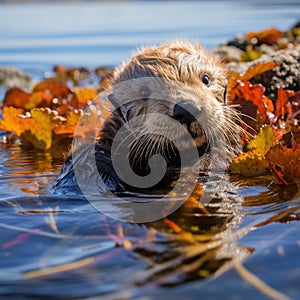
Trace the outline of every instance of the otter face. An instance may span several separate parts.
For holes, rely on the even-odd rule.
[[[197,149],[200,156],[206,152],[212,147],[230,145],[233,140],[237,140],[238,131],[234,121],[236,115],[230,107],[226,106],[226,72],[216,57],[197,46],[184,42],[175,42],[156,47],[146,48],[137,53],[126,63],[115,71],[114,82],[110,99],[118,111],[118,117],[123,119],[124,124],[138,118],[138,123],[134,125],[128,125],[128,134],[137,136],[132,145],[132,160],[146,160],[153,154],[162,154],[172,164],[176,164],[178,157],[178,153],[176,149],[178,145],[187,151],[193,147]]]

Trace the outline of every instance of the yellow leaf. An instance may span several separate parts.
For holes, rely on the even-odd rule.
[[[28,110],[29,110],[36,107],[49,107],[53,98],[53,96],[46,91],[35,91],[29,96],[28,101],[24,104],[24,108]]]
[[[62,119],[60,116],[58,116],[56,111],[51,110],[48,108],[35,108],[31,110],[31,118],[27,119],[27,121],[31,120],[32,126],[21,133],[21,137],[31,143],[36,147],[45,150],[50,148],[52,144],[52,139],[53,129],[61,123]]]
[[[253,152],[248,152],[240,154],[240,155],[233,160],[230,166],[230,170],[231,174],[248,175],[248,176],[255,175],[262,173],[267,170],[269,166],[267,161],[266,161],[264,156],[262,153],[255,151],[251,151]]]
[[[260,51],[258,51],[250,49],[248,50],[242,54],[241,59],[242,62],[254,61],[255,60],[262,56],[263,53]]]
[[[268,125],[263,125],[265,126],[262,126],[258,135],[252,140],[247,144],[246,149],[249,151],[254,151],[254,150],[264,155],[268,152],[275,142],[275,134],[273,129]]]
[[[83,115],[83,111],[81,110],[73,110],[75,111],[72,111],[67,115],[66,119],[62,121],[61,125],[54,128],[54,133],[58,135],[65,134],[73,136],[78,122]]]
[[[76,97],[77,97],[78,103],[80,103],[86,106],[88,100],[92,101],[97,97],[97,93],[95,89],[90,87],[84,87],[82,88],[76,88],[74,92]]]

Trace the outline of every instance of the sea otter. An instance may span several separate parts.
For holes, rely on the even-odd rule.
[[[241,128],[238,124],[238,113],[227,103],[226,92],[227,84],[226,71],[219,58],[199,46],[183,41],[174,41],[158,46],[144,48],[135,54],[126,62],[115,69],[108,98],[115,107],[102,127],[100,133],[91,147],[90,143],[85,143],[76,147],[66,160],[61,172],[54,184],[55,191],[61,193],[81,193],[78,182],[83,178],[88,178],[97,172],[101,179],[99,183],[93,183],[101,193],[108,190],[116,193],[126,191],[137,191],[145,193],[158,188],[169,189],[175,185],[179,175],[182,170],[192,165],[199,164],[199,168],[205,171],[215,161],[214,168],[221,168],[240,151],[240,138]]]

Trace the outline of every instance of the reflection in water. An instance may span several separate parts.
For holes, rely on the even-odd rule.
[[[63,161],[63,155],[64,151],[52,153],[39,151],[32,149],[25,149],[15,144],[9,145],[2,144],[1,148],[0,175],[0,186],[5,194],[6,193],[11,196],[15,197],[26,194],[42,194],[48,190],[60,167]]]
[[[209,294],[211,279],[216,276],[221,282],[222,289],[230,296],[230,291],[226,290],[227,270],[245,261],[247,257],[260,258],[267,247],[274,245],[282,248],[281,252],[272,252],[272,259],[276,261],[282,252],[300,250],[294,236],[286,232],[280,239],[275,231],[267,233],[270,242],[266,242],[264,230],[270,227],[278,228],[279,222],[291,222],[299,219],[300,196],[296,190],[269,186],[270,180],[266,177],[229,183],[229,177],[224,181],[228,184],[216,193],[211,185],[212,201],[203,207],[187,204],[166,219],[142,225],[119,222],[105,216],[95,209],[83,198],[54,197],[50,192],[52,183],[59,170],[62,160],[49,154],[23,150],[17,146],[2,147],[3,159],[1,163],[1,170],[5,169],[8,176],[2,175],[0,183],[5,188],[0,203],[0,242],[1,250],[0,293],[8,296],[33,295],[69,298],[85,296],[104,295],[111,299],[150,295],[154,298],[158,287],[176,286],[179,294],[184,294],[184,284],[189,284],[189,299],[196,299],[199,295],[197,287],[201,279],[203,291]],[[287,268],[290,258],[285,256],[283,270]],[[243,290],[243,279],[239,278],[238,288]],[[160,295],[168,295],[169,290],[162,289]],[[283,284],[278,290],[288,292]],[[257,289],[252,289],[250,294],[255,295]],[[272,280],[269,285],[276,287]],[[262,237],[266,243],[260,242]],[[293,261],[298,259],[292,256]],[[241,266],[237,269],[241,272]]]

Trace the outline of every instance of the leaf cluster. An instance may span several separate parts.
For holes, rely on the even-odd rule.
[[[88,70],[81,68],[74,68],[68,69],[63,66],[56,66],[53,78],[46,79],[36,84],[30,92],[14,87],[7,91],[3,102],[2,115],[2,119],[0,122],[0,130],[2,130],[15,133],[21,140],[23,144],[29,144],[39,149],[48,150],[60,144],[69,143],[74,136],[75,133],[84,139],[97,134],[100,124],[109,113],[109,108],[100,101],[93,102],[97,97],[104,85],[111,75],[111,70],[104,68],[97,71],[101,80],[99,85],[90,85],[80,86],[79,83],[86,79],[88,75]],[[78,126],[83,122],[87,120],[88,118],[89,122],[85,122],[85,126]]]
[[[244,73],[231,71],[229,81],[229,90],[228,95],[232,104],[237,106],[242,115],[244,129],[250,134],[243,138],[244,144],[244,152],[233,160],[230,167],[231,174],[251,176],[255,176],[271,170],[274,176],[275,181],[280,184],[300,183],[300,158],[299,154],[300,140],[299,135],[300,129],[299,125],[300,109],[300,90],[296,87],[293,89],[287,88],[283,85],[277,86],[275,99],[270,99],[266,93],[267,87],[266,82],[258,83],[253,83],[253,78],[262,78],[264,74],[269,73],[281,67],[281,63],[273,60],[274,54],[271,56],[264,56],[263,60],[260,59],[251,63]],[[299,49],[299,28],[296,27],[286,32],[281,32],[276,29],[268,29],[261,32],[251,32],[245,35],[244,41],[247,45],[244,50],[246,51],[256,51],[264,46],[272,47],[274,51],[281,51],[287,47]],[[272,81],[267,84],[272,85]]]

